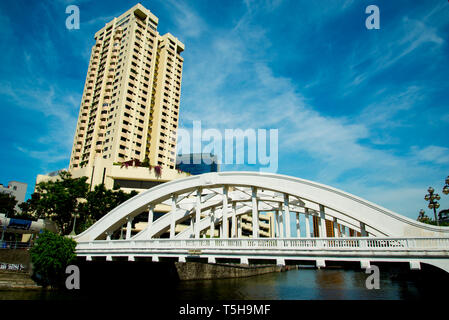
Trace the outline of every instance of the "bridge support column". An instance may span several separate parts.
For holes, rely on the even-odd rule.
[[[175,215],[177,204],[176,205],[177,199],[177,195],[175,194],[174,193],[172,197],[171,211],[171,215],[170,234],[170,239],[173,239],[175,236],[175,226],[176,220]]]
[[[109,232],[106,232],[106,240],[109,240],[107,241],[111,240],[111,232],[107,231]]]
[[[201,217],[201,195],[202,191],[201,188],[199,188],[197,189],[196,202],[196,213],[195,218],[194,231],[195,237],[196,239],[200,238],[199,222]]]
[[[131,262],[135,261],[135,257],[133,256],[128,256],[128,261],[132,261]]]
[[[410,269],[413,270],[421,270],[421,266],[419,261],[410,261]]]
[[[227,238],[229,237],[229,233],[228,214],[228,187],[224,185],[223,190],[222,210],[222,229],[224,231],[220,234],[221,238]]]
[[[182,256],[178,258],[178,262],[184,262],[185,264],[186,260],[186,257]]]
[[[259,238],[259,216],[258,212],[257,195],[257,188],[253,187],[252,190],[252,214],[253,234],[253,238]]]
[[[152,262],[159,262],[159,257],[157,256],[153,256],[152,258]]]
[[[106,261],[112,261],[112,256],[108,255],[106,257]]]
[[[276,264],[279,266],[285,266],[285,259],[283,258],[277,258],[276,260]]]
[[[360,261],[361,265],[361,268],[364,269],[370,268],[370,261],[368,260],[362,260]]]
[[[208,263],[216,263],[216,261],[215,257],[208,257]]]
[[[306,238],[310,238],[311,235],[310,230],[310,217],[308,208],[305,208],[305,220]]]
[[[324,259],[317,259],[316,262],[316,266],[319,270],[321,267],[325,267],[326,266],[325,261]]]
[[[241,258],[240,259],[240,263],[243,264],[249,265],[249,261],[247,257],[243,257]]]
[[[327,236],[326,231],[326,227],[325,212],[324,207],[323,205],[319,205],[320,211],[320,215],[319,232],[319,236],[320,238],[324,238]]]
[[[126,240],[130,239],[131,235],[132,223],[133,219],[129,217],[127,217],[127,221],[126,234]]]
[[[290,219],[289,202],[289,198],[288,194],[284,194],[284,208],[285,222],[286,238],[291,238],[291,232]]]

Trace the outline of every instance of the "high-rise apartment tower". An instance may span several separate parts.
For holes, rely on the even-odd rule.
[[[72,150],[69,167],[70,171],[93,165],[95,158],[99,157],[114,162],[121,162],[132,159],[143,161],[147,157],[151,164],[175,169],[176,160],[176,137],[179,114],[183,60],[180,55],[184,48],[184,44],[171,34],[160,35],[157,30],[158,18],[139,3],[125,13],[109,22],[95,34],[95,44],[92,49]]]

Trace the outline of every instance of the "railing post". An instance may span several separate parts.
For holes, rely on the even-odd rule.
[[[367,244],[366,241],[368,240],[364,239],[358,239],[360,249],[361,248],[367,248]]]
[[[321,249],[322,248],[326,247],[324,245],[324,240],[319,238],[315,238],[316,247]]]

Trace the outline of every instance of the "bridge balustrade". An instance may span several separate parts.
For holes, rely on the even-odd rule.
[[[103,248],[106,250],[113,249],[146,248],[150,249],[179,248],[214,248],[223,249],[232,248],[239,249],[264,248],[268,250],[281,249],[332,249],[370,250],[407,249],[433,249],[449,248],[449,238],[385,238],[381,239],[369,238],[353,238],[349,239],[341,238],[320,238],[298,239],[275,239],[271,238],[263,239],[254,239],[248,238],[246,239],[162,239],[140,240],[99,240],[91,242],[79,242],[79,248],[87,247],[92,249]]]

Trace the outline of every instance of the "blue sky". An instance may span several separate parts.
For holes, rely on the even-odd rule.
[[[449,197],[441,193],[445,177],[449,175],[449,44],[449,1],[370,1],[330,0],[326,1],[272,0],[201,0],[140,1],[159,18],[159,33],[171,32],[185,43],[181,106],[181,127],[190,128],[193,120],[201,120],[203,128],[252,128],[279,129],[279,173],[295,176],[327,184],[362,197],[412,218],[427,205],[422,198],[431,184],[442,196],[442,208],[449,208]],[[28,183],[28,197],[33,191],[36,175],[67,167],[94,34],[109,21],[134,5],[134,1],[17,1],[0,1],[0,54],[4,63],[0,65],[0,96],[2,137],[0,183],[7,184],[11,179]],[[380,9],[380,30],[367,30],[365,26],[365,7],[375,3]],[[65,8],[71,4],[79,5],[81,19],[80,30],[67,30]],[[224,166],[225,169],[254,170],[255,166]]]

